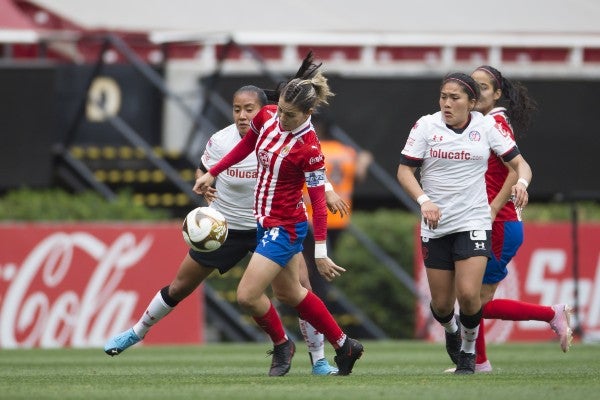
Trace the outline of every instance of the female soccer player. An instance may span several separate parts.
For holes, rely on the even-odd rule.
[[[482,314],[480,293],[487,260],[490,255],[491,235],[491,217],[486,193],[485,176],[490,150],[499,155],[518,173],[519,179],[511,188],[515,206],[524,207],[528,200],[527,188],[532,176],[531,169],[520,153],[513,139],[497,127],[494,118],[473,111],[479,97],[479,86],[470,76],[462,73],[454,73],[446,76],[442,81],[439,99],[440,111],[420,118],[413,127],[401,155],[397,176],[401,185],[421,206],[422,221],[421,228],[422,252],[432,298],[431,307],[434,318],[443,325],[447,333],[457,332],[457,324],[454,317],[454,303],[458,299],[462,338],[460,348],[447,346],[450,355],[457,366],[455,374],[471,374],[475,372],[475,344]],[[417,167],[421,167],[421,185],[414,174]]]
[[[520,214],[520,209],[515,207],[510,198],[510,187],[516,183],[518,178],[516,172],[506,166],[498,156],[491,154],[488,163],[488,168],[485,176],[488,198],[492,215],[492,252],[487,264],[482,287],[481,298],[483,305],[483,319],[526,320],[536,320],[548,322],[553,331],[558,335],[562,351],[567,353],[572,339],[572,332],[570,326],[570,306],[563,304],[558,304],[551,306],[544,306],[507,299],[494,299],[494,295],[499,284],[508,274],[507,266],[523,242],[523,225]],[[514,139],[514,127],[520,134],[528,129],[532,113],[537,106],[530,97],[526,88],[518,82],[512,82],[504,77],[497,69],[487,65],[482,65],[475,69],[471,76],[479,84],[481,95],[474,109],[485,115],[491,115],[499,126]],[[491,372],[492,367],[486,355],[484,328],[482,319],[476,343],[476,372]]]
[[[151,301],[137,323],[131,328],[109,339],[103,348],[108,355],[115,356],[142,340],[153,326],[173,310],[178,303],[190,295],[215,269],[224,274],[236,265],[250,252],[256,248],[257,236],[256,222],[252,211],[253,193],[257,175],[257,158],[252,154],[229,169],[229,173],[222,176],[216,181],[216,187],[220,194],[218,198],[210,197],[211,207],[217,209],[226,217],[229,227],[228,238],[220,248],[213,252],[204,253],[190,249],[184,258],[174,279],[169,285],[161,289]],[[250,121],[267,102],[266,94],[256,86],[245,86],[234,92],[232,108],[234,123],[211,136],[201,160],[196,176],[201,176],[236,145],[250,130]],[[312,364],[312,373],[316,375],[326,375],[335,374],[338,370],[326,362],[323,335],[310,326],[306,321],[300,320],[300,326],[308,346]],[[347,207],[333,191],[327,191],[328,206],[332,209],[344,213],[348,212]],[[301,259],[302,283],[310,290],[310,285],[303,258]]]
[[[327,257],[326,238],[326,219],[324,158],[310,118],[317,107],[328,103],[328,99],[332,94],[325,78],[316,68],[309,79],[296,78],[290,81],[281,90],[277,106],[265,106],[252,121],[250,131],[230,153],[197,180],[193,190],[201,194],[208,192],[216,176],[254,151],[258,160],[258,179],[254,196],[254,211],[257,221],[260,240],[238,287],[237,294],[238,303],[250,312],[257,323],[270,337],[274,344],[271,375],[283,375],[289,371],[295,347],[285,333],[279,316],[264,291],[271,285],[276,296],[286,297],[286,303],[295,307],[301,318],[307,321],[323,334],[336,350],[335,360],[341,376],[350,374],[356,361],[363,354],[363,346],[357,341],[346,336],[320,299],[301,285],[299,281],[299,271],[303,240],[307,233],[308,223],[302,199],[302,188],[306,182],[313,207],[313,219],[316,263],[320,273],[331,280],[345,270]]]

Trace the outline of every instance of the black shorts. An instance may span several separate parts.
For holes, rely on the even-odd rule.
[[[454,262],[476,256],[484,256],[490,259],[491,253],[491,230],[477,230],[454,233],[438,238],[421,238],[422,249],[422,254],[424,265],[428,268],[447,270],[454,270]]]
[[[190,257],[203,266],[216,269],[222,274],[226,273],[251,252],[255,251],[257,244],[257,229],[247,230],[232,230],[230,229],[226,240],[220,248],[212,252],[199,252],[192,249],[189,250]]]

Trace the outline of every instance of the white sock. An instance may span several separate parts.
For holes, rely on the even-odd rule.
[[[308,348],[312,364],[314,365],[315,362],[325,357],[324,335],[316,330],[311,324],[306,321],[299,318],[299,325],[306,344]]]
[[[479,326],[478,324],[475,328],[469,329],[463,326],[462,329],[462,343],[461,350],[467,353],[476,353],[475,346],[476,340],[478,336]]]
[[[151,301],[140,319],[133,327],[133,329],[137,336],[143,339],[150,328],[168,314],[173,308],[166,304],[163,299],[160,290]]]
[[[451,333],[456,333],[459,328],[459,327],[456,321],[456,318],[453,317],[449,322],[440,324],[444,327],[444,328],[446,332]]]

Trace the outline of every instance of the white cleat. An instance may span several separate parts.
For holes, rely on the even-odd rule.
[[[551,307],[555,312],[555,316],[550,322],[550,326],[553,331],[558,335],[560,340],[560,344],[562,351],[566,353],[569,349],[573,338],[572,333],[571,323],[570,319],[572,314],[572,308],[565,304],[558,304]]]

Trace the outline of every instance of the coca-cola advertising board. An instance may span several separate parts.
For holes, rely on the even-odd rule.
[[[101,347],[109,337],[130,327],[139,319],[150,301],[162,287],[167,286],[173,279],[180,263],[188,250],[182,237],[180,225],[175,223],[87,223],[61,224],[20,223],[0,225],[0,348],[18,348]],[[152,329],[141,344],[189,344],[203,342],[203,303],[198,289]]]
[[[579,308],[576,318],[572,318],[573,325],[580,324],[584,337],[593,340],[600,340],[600,224],[579,224],[575,233],[570,223],[538,223],[526,222],[524,226],[525,240],[519,251],[508,266],[509,274],[499,286],[494,298],[508,298],[536,304],[547,305],[565,303],[575,306],[575,293],[578,292]],[[485,320],[486,342],[527,341],[541,341],[554,340],[556,336],[547,323],[538,321],[519,321]],[[442,341],[444,336],[443,329],[431,316],[429,305],[430,294],[420,251],[420,239],[417,232],[415,246],[415,274],[418,286],[424,295],[417,305],[417,332],[426,332],[425,336],[431,340]],[[575,262],[573,240],[574,235],[578,238],[576,249],[578,267],[574,267]]]

